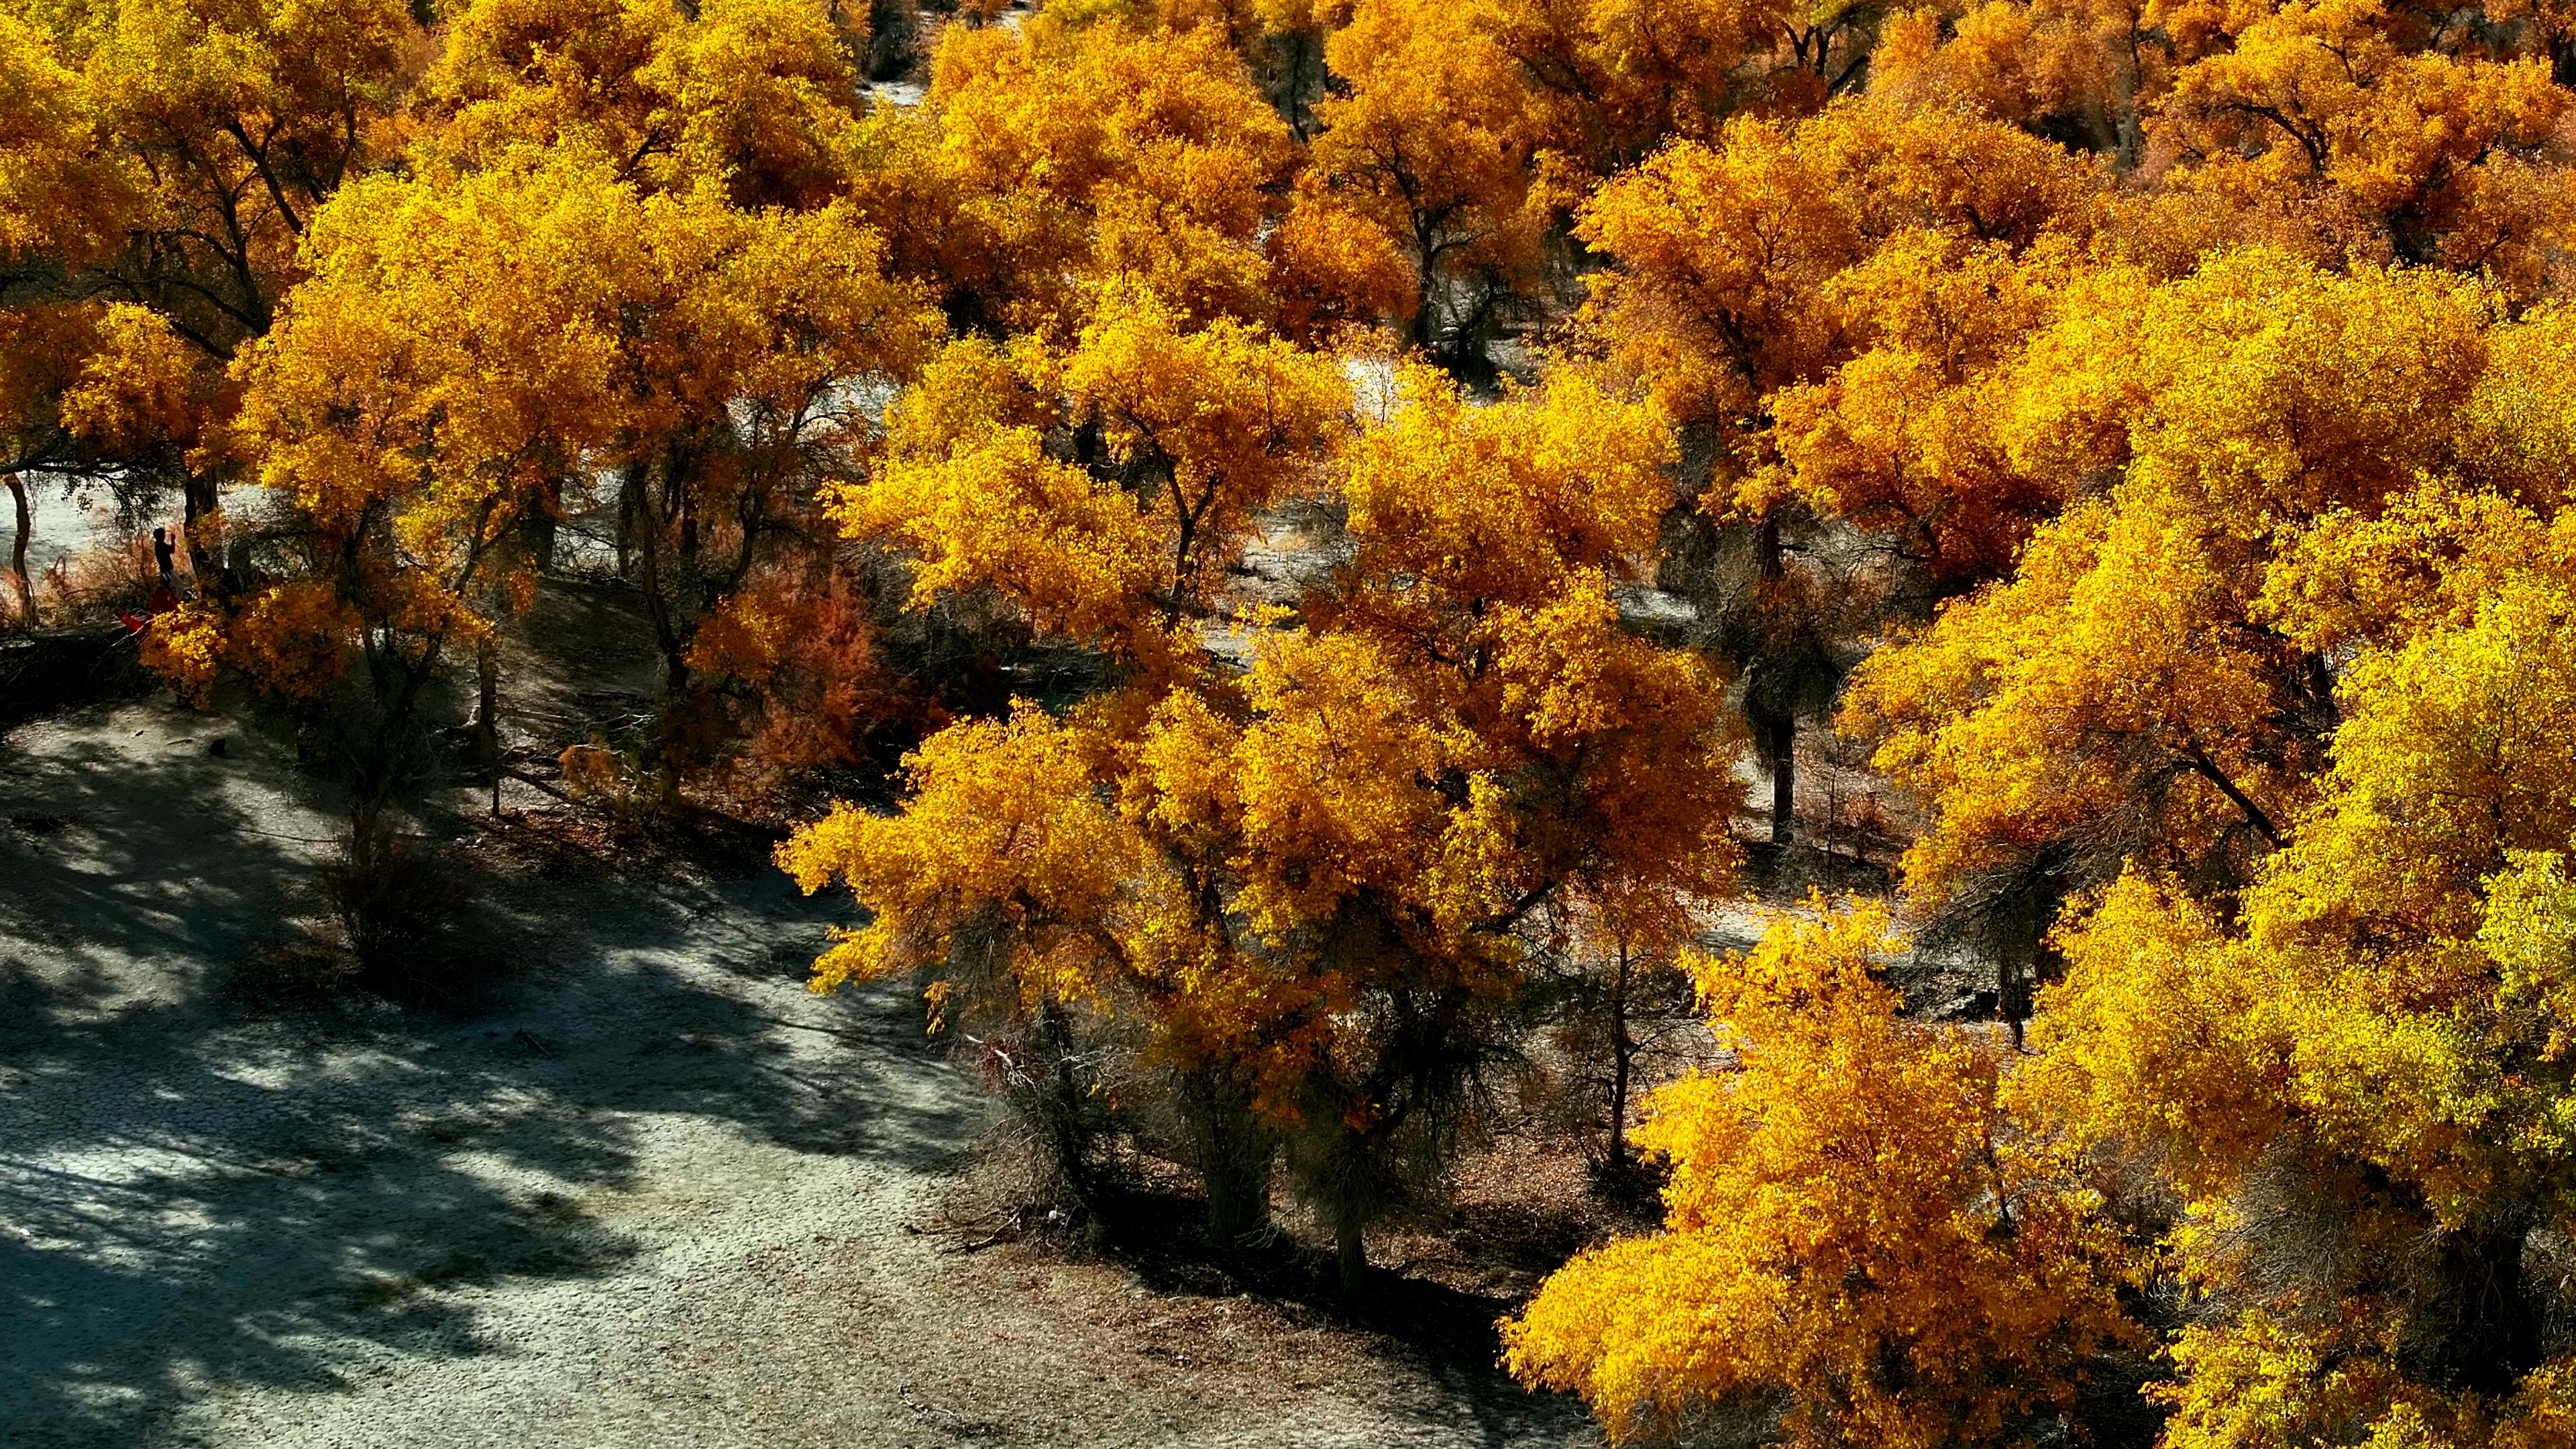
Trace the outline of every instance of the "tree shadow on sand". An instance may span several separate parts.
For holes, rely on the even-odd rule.
[[[800,983],[829,915],[771,872],[730,881],[627,879],[612,869],[496,880],[478,894],[462,934],[508,968],[463,1011],[349,998],[278,1009],[227,997],[222,973],[305,908],[329,804],[254,739],[214,758],[201,733],[182,742],[144,706],[95,713],[39,739],[0,773],[0,1418],[13,1445],[136,1445],[184,1439],[188,1404],[229,1384],[321,1393],[349,1391],[392,1357],[462,1358],[517,1350],[488,1337],[469,1287],[610,1276],[633,1267],[640,1240],[585,1204],[647,1170],[638,1125],[657,1114],[704,1119],[793,1152],[871,1158],[920,1173],[955,1163],[984,1124],[982,1104],[923,1040],[918,1007],[897,991],[816,999]]]

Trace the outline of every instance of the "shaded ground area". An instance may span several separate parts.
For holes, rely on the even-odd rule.
[[[505,822],[471,845],[493,869],[472,906],[472,951],[506,968],[489,986],[428,1008],[348,991],[289,1004],[241,995],[241,966],[295,937],[333,816],[279,739],[163,703],[101,706],[0,735],[0,1436],[13,1445],[915,1444],[1002,1443],[1472,1445],[1592,1442],[1574,1405],[1520,1395],[1445,1341],[1487,1304],[1460,1296],[1411,1352],[1403,1317],[1350,1328],[1319,1309],[1110,1262],[1072,1263],[1025,1246],[964,1256],[922,1233],[985,1123],[981,1095],[932,1051],[903,992],[812,997],[803,970],[832,913],[757,866],[711,871],[588,858]]]

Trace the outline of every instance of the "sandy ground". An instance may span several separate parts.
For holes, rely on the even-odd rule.
[[[1403,1331],[1356,1335],[1295,1306],[1152,1289],[1114,1263],[1073,1263],[1028,1250],[957,1256],[908,1226],[928,1220],[985,1123],[979,1092],[925,1044],[913,1007],[895,990],[819,998],[803,990],[804,967],[833,912],[762,869],[731,878],[546,867],[503,876],[473,908],[511,969],[469,1008],[410,1008],[352,993],[299,1007],[239,999],[224,983],[258,948],[290,939],[330,817],[277,741],[159,702],[89,710],[0,737],[0,1441],[12,1445],[931,1445],[962,1444],[1502,1445],[1595,1442],[1574,1405],[1522,1395],[1454,1358],[1404,1353]]]

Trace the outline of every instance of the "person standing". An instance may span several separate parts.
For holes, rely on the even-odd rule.
[[[174,569],[175,544],[164,527],[157,527],[153,530],[154,550],[158,566],[158,579],[148,606],[149,615],[158,615],[176,609],[179,605],[181,597]]]

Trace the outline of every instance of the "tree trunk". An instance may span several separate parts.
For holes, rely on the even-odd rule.
[[[1747,715],[1772,776],[1772,842],[1780,847],[1793,844],[1795,803],[1795,712],[1774,710],[1767,705],[1748,700]],[[1757,576],[1766,611],[1776,603],[1771,590],[1786,580],[1785,551],[1777,515],[1766,512],[1759,524],[1755,540]],[[1761,686],[1764,682],[1758,671],[1752,686]]]
[[[1636,1044],[1628,1029],[1628,1010],[1632,973],[1631,956],[1624,943],[1620,951],[1611,1004],[1610,1040],[1613,1053],[1613,1073],[1610,1098],[1609,1165],[1615,1173],[1628,1167],[1629,1152],[1625,1129]]]
[[[1249,1094],[1215,1072],[1194,1073],[1183,1088],[1188,1096],[1198,1167],[1207,1199],[1207,1231],[1210,1244],[1221,1252],[1233,1251],[1267,1228],[1270,1214],[1269,1184],[1272,1164],[1279,1146],[1275,1135],[1253,1112]]]
[[[2035,991],[2043,964],[2048,930],[2053,922],[2057,898],[2044,875],[2033,873],[2014,883],[1996,905],[1997,914],[1990,937],[1996,962],[1997,1012],[2010,1029],[2016,1052],[2023,1047],[2025,1023],[2032,1013]]]
[[[1795,748],[1796,718],[1794,714],[1763,717],[1759,722],[1765,736],[1764,745],[1772,778],[1771,836],[1773,845],[1784,847],[1793,844],[1795,831]]]
[[[1221,1251],[1235,1251],[1265,1230],[1270,1220],[1269,1179],[1273,1153],[1265,1135],[1252,1128],[1224,1134],[1234,1140],[1214,1142],[1202,1157],[1202,1176],[1208,1196],[1208,1232],[1211,1242]],[[1242,1138],[1259,1136],[1264,1140],[1246,1141]]]
[[[36,621],[31,582],[27,568],[27,555],[32,527],[30,503],[23,479],[17,472],[0,473],[0,484],[5,484],[14,501],[15,532],[11,558],[20,627],[33,631]]]
[[[497,699],[498,677],[497,648],[493,636],[488,632],[477,642],[476,657],[479,688],[476,728],[479,738],[481,762],[490,782],[490,810],[496,818],[500,813],[501,759],[497,731]]]
[[[1063,1184],[1083,1213],[1096,1221],[1100,1217],[1088,1157],[1089,1133],[1083,1111],[1083,1093],[1073,1067],[1074,1046],[1070,1022],[1059,1003],[1049,997],[1039,1003],[1032,1042],[1035,1058],[1029,1065],[1036,1100],[1034,1117],[1052,1164]]]
[[[632,580],[634,542],[633,534],[638,524],[638,500],[640,485],[635,476],[635,470],[630,464],[626,477],[621,480],[615,536],[616,568],[621,581]]]
[[[2544,1358],[2542,1330],[2522,1264],[2527,1230],[2518,1222],[2480,1224],[2439,1234],[2419,1279],[2398,1348],[2398,1359],[2412,1378],[2447,1389],[2465,1389],[2493,1396],[2505,1395]]]
[[[1767,511],[1759,522],[1756,535],[1756,561],[1757,579],[1764,584],[1776,583],[1785,579],[1785,550],[1777,517]]]
[[[214,479],[191,471],[183,481],[183,531],[199,597],[217,600],[229,598],[232,585],[204,541],[200,521],[216,513],[219,506],[219,493]]]
[[[1436,350],[1438,332],[1437,311],[1439,298],[1438,251],[1432,234],[1418,223],[1415,228],[1416,252],[1416,311],[1407,326],[1407,339],[1411,346],[1427,354]]]
[[[1356,1207],[1346,1207],[1335,1221],[1336,1251],[1340,1291],[1345,1299],[1357,1299],[1365,1288],[1369,1271],[1364,1236],[1364,1218]]]
[[[542,488],[542,505],[528,515],[526,523],[528,546],[537,570],[542,574],[550,574],[555,571],[558,546],[562,485],[559,480],[549,480]]]

